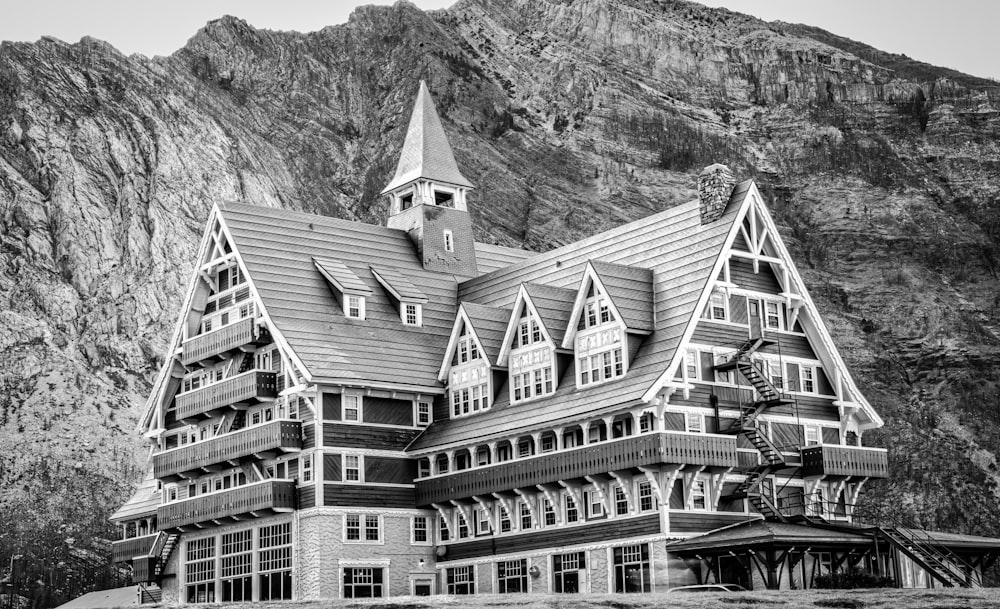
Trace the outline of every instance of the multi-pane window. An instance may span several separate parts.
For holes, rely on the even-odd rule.
[[[458,539],[464,539],[469,537],[470,533],[469,527],[465,517],[462,513],[458,513]]]
[[[465,415],[489,408],[489,396],[488,383],[483,383],[469,387],[457,388],[451,391],[451,402],[453,415],[458,416]]]
[[[687,379],[692,380],[698,380],[698,355],[696,351],[686,351],[684,357],[685,374]]]
[[[499,508],[500,519],[499,517],[500,525],[500,533],[506,533],[512,531],[512,525],[510,516],[505,508],[502,504]]]
[[[301,477],[302,483],[308,483],[313,481],[313,455],[307,455],[300,458],[300,463]]]
[[[527,592],[527,571],[526,560],[522,559],[521,560],[501,561],[497,563],[497,580],[499,593],[514,593]]]
[[[448,594],[475,594],[474,577],[474,567],[470,565],[468,566],[446,568],[446,585]]]
[[[417,404],[417,411],[416,422],[417,426],[424,427],[430,425],[432,418],[432,405],[430,402],[420,401]]]
[[[445,251],[450,252],[454,252],[454,239],[452,230],[445,229],[443,232],[443,237],[444,241]]]
[[[343,417],[344,421],[353,422],[361,422],[361,396],[357,395],[343,394]]]
[[[421,325],[421,306],[416,303],[407,303],[403,302],[401,308],[401,320],[404,324],[417,326]]]
[[[347,295],[345,299],[346,301],[345,312],[348,318],[365,319],[365,301],[364,297],[355,295]]]
[[[344,540],[350,542],[378,542],[381,538],[380,516],[376,514],[345,514],[345,529]]]
[[[585,313],[580,325],[581,329],[586,328],[590,328],[608,323],[615,320],[611,311],[609,302],[603,294],[593,294],[593,288],[592,286],[590,296],[586,302],[585,307]]]
[[[686,431],[689,433],[703,433],[704,429],[703,424],[703,418],[701,414],[693,413],[685,413]]]
[[[252,528],[236,532],[223,534],[221,540],[221,554],[222,602],[252,601],[253,554]]]
[[[554,508],[552,504],[548,499],[544,499],[543,502],[544,526],[552,526],[556,525],[556,516]]]
[[[596,490],[591,490],[584,493],[587,499],[588,509],[588,518],[600,517],[604,515],[604,505],[599,492]]]
[[[260,552],[259,557],[259,588],[260,600],[292,599],[292,560],[291,523],[284,523],[260,528],[259,539]]]
[[[483,535],[491,533],[490,514],[484,507],[480,507],[476,509],[477,527],[477,534]]]
[[[439,516],[439,524],[438,528],[440,541],[444,542],[450,540],[450,531],[447,520],[443,516]]]
[[[783,328],[783,322],[782,307],[781,303],[765,301],[765,326],[769,329],[779,330]]]
[[[344,598],[377,598],[383,596],[383,569],[368,567],[346,567],[342,570],[344,574],[343,583],[343,592]]]
[[[619,347],[605,352],[579,358],[578,362],[580,370],[581,385],[597,383],[624,375],[624,364],[622,351]]]
[[[653,492],[652,483],[645,481],[638,484],[639,509],[644,512],[654,510],[656,509],[656,501]]]
[[[189,541],[187,546],[185,574],[186,578],[188,602],[197,603],[215,602],[215,542],[215,536],[201,539]]]
[[[628,514],[629,508],[626,494],[624,490],[620,485],[614,486],[615,502],[615,509],[616,515],[623,515]]]
[[[725,294],[720,291],[713,291],[710,297],[709,302],[704,313],[704,317],[710,319],[724,321],[727,319],[727,306]]]
[[[652,583],[648,543],[638,545],[613,548],[614,587],[616,592],[635,593],[650,592]]]
[[[426,543],[429,541],[428,530],[428,519],[424,516],[414,516],[412,519],[412,541],[417,544]]]
[[[519,502],[520,518],[520,529],[523,531],[532,529],[532,518],[530,509],[526,502]]]
[[[343,473],[344,481],[349,482],[363,482],[361,471],[362,457],[358,455],[343,455]]]
[[[691,482],[691,508],[697,510],[704,510],[707,508],[706,495],[706,484],[704,480],[696,479]]]
[[[463,327],[463,332],[458,341],[453,361],[453,365],[458,365],[470,362],[480,358],[478,344],[473,336],[469,334],[464,334],[465,330]]]
[[[815,377],[815,370],[814,366],[802,365],[800,367],[800,372],[801,392],[814,393],[816,392]]]
[[[573,497],[569,495],[565,495],[565,500],[566,522],[571,523],[577,522],[579,519],[579,512],[575,501]]]
[[[581,585],[585,580],[586,560],[584,551],[565,554],[558,554],[553,556],[553,591],[557,593],[576,593],[581,591]]]
[[[805,428],[805,445],[814,445],[820,443],[820,432],[818,426],[808,425]]]

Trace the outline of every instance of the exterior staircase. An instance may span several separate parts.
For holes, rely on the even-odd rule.
[[[880,537],[909,558],[932,577],[946,587],[980,587],[981,583],[972,575],[976,571],[955,554],[935,541],[924,531],[914,529],[879,527],[875,530]]]

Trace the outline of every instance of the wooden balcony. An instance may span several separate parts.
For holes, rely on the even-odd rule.
[[[173,533],[183,532],[183,527],[200,528],[233,522],[246,517],[255,517],[290,511],[295,508],[296,489],[294,481],[285,479],[272,479],[219,492],[199,496],[162,505],[157,509],[157,522],[161,531]]]
[[[222,327],[207,333],[196,336],[184,341],[182,345],[181,360],[184,365],[196,364],[215,359],[243,346],[251,344],[259,344],[270,340],[265,331],[259,331],[256,325],[256,318],[248,317]]]
[[[215,466],[223,464],[233,465],[248,458],[272,458],[278,454],[297,451],[302,448],[301,422],[293,420],[276,420],[264,424],[250,427],[204,441],[186,445],[159,453],[153,455],[154,476],[165,482],[173,482],[184,476],[185,473],[206,471]]]
[[[148,556],[153,547],[157,538],[157,533],[123,540],[114,541],[112,544],[113,563],[131,562],[133,558],[140,556]]]
[[[417,505],[424,506],[434,503],[521,488],[531,488],[535,485],[579,479],[585,476],[662,464],[692,464],[713,467],[735,467],[737,463],[736,437],[730,436],[673,432],[657,432],[639,435],[488,466],[459,471],[431,478],[416,480]]]
[[[887,453],[885,449],[839,445],[817,445],[806,447],[801,449],[803,476],[837,476],[883,478],[888,478]]]
[[[275,398],[277,394],[275,379],[276,373],[252,370],[192,391],[176,395],[176,417],[181,420],[206,415],[217,409],[228,407],[236,408],[240,406]]]

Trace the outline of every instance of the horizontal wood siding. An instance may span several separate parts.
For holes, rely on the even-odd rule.
[[[736,258],[730,258],[730,280],[740,288],[770,294],[779,294],[782,289],[769,264],[762,261],[759,265],[759,272],[754,274],[752,262]]]
[[[305,509],[315,507],[316,503],[316,494],[315,485],[312,485],[304,487],[298,489],[298,505],[299,509]]]
[[[299,418],[303,423],[310,422],[314,421],[316,417],[310,407],[306,405],[304,401],[301,400],[299,410]]]
[[[407,484],[412,484],[416,476],[415,462],[409,459],[398,459],[382,457],[366,456],[364,460],[365,464],[365,482],[372,482]]]
[[[323,454],[324,470],[324,481],[342,481],[342,476],[341,467],[342,463],[342,459],[340,454]]]
[[[368,423],[385,424],[407,426],[413,426],[413,402],[409,400],[403,400],[387,398],[365,397],[363,401],[363,420]]]
[[[414,488],[383,487],[368,485],[336,484],[327,483],[324,486],[324,505],[333,506],[375,507],[394,508],[415,508]]]
[[[747,521],[748,517],[744,514],[709,512],[686,512],[671,511],[669,515],[670,527],[670,532],[682,532],[686,533],[699,532],[705,532],[736,523]]]
[[[307,423],[302,424],[302,449],[308,449],[316,447],[316,438],[315,423],[311,421]]]
[[[785,451],[789,451],[798,450],[804,442],[804,435],[803,426],[794,424],[778,423],[771,423],[771,438],[774,445],[779,449]]]
[[[482,537],[472,541],[452,543],[445,546],[447,550],[444,560],[463,560],[497,554],[504,554],[533,551],[545,548],[551,548],[557,551],[568,545],[595,543],[612,540],[651,535],[660,533],[659,514],[651,514],[634,518],[607,520],[579,526],[545,529],[535,532],[509,536]]]
[[[399,429],[347,424],[323,423],[323,445],[331,447],[366,448],[375,448],[383,450],[403,450],[421,431],[416,429]]]
[[[690,389],[688,400],[680,394],[671,395],[670,406],[686,406],[711,407],[711,395],[717,395],[719,409],[730,410],[737,410],[750,404],[753,399],[752,391],[749,387],[743,388],[708,385],[697,383]],[[792,416],[821,421],[839,421],[839,411],[833,403],[834,398],[815,395],[792,394],[788,396],[792,403],[768,408],[763,415]],[[726,429],[723,425],[719,429]]]
[[[333,393],[322,393],[322,415],[324,420],[328,420],[337,421],[341,420],[341,395]]]
[[[450,404],[448,395],[442,395],[440,396],[436,396],[433,402],[433,420],[438,421],[448,420],[450,416]],[[493,376],[494,380],[493,386],[494,388],[498,387],[501,373],[495,371]]]
[[[749,332],[748,328],[702,320],[697,323],[691,342],[696,344],[729,347],[735,350],[749,338]]]
[[[817,357],[808,340],[804,335],[799,335],[768,331],[765,330],[765,338],[770,341],[775,341],[774,344],[766,345],[759,350],[760,352],[775,355],[779,354],[784,357],[792,357],[815,360]]]

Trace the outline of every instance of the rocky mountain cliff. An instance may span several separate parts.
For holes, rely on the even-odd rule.
[[[427,80],[464,173],[478,186],[470,201],[478,239],[541,251],[692,198],[696,171],[717,160],[759,180],[809,287],[868,398],[888,421],[874,441],[889,447],[894,480],[869,485],[863,494],[872,509],[891,507],[923,526],[1000,536],[1000,397],[1000,278],[1000,91],[996,84],[892,55],[811,27],[774,23],[678,0],[461,0],[452,9],[425,14],[410,4],[359,8],[347,23],[308,34],[259,30],[232,16],[211,22],[170,58],[125,57],[100,40],[0,44],[0,335],[0,558],[26,550],[34,564],[51,564],[42,589],[56,602],[91,582],[106,550],[104,519],[127,495],[146,453],[133,429],[175,318],[203,224],[214,201],[237,199],[372,222],[386,216],[378,192],[391,176],[418,80]]]

